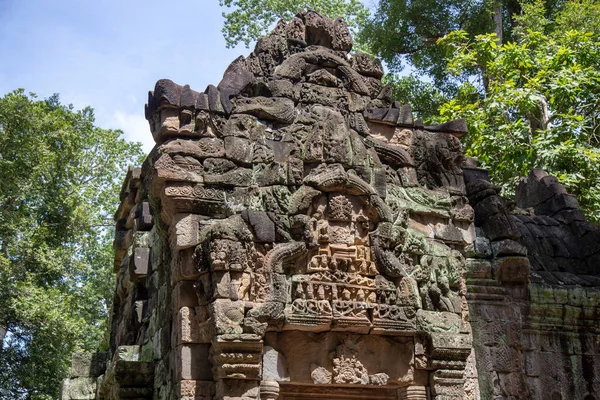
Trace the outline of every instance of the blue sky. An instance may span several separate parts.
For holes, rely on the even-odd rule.
[[[59,92],[62,103],[71,103],[79,109],[88,105],[95,109],[96,121],[100,127],[123,129],[126,139],[143,142],[145,151],[150,151],[154,144],[143,112],[148,90],[152,90],[157,79],[168,78],[180,84],[188,84],[196,90],[203,91],[208,84],[218,84],[228,64],[240,55],[246,55],[251,51],[242,46],[227,50],[221,31],[223,20],[217,0],[173,0],[168,2],[149,0],[0,0],[0,96],[17,88],[22,88],[43,98]]]

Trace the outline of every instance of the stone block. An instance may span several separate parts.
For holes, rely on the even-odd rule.
[[[103,374],[106,368],[107,354],[105,353],[72,353],[71,372],[71,378],[82,377],[97,377]]]
[[[182,280],[190,280],[192,281],[198,279],[200,275],[200,271],[194,259],[194,248],[187,248],[178,251],[175,256],[177,261],[172,264],[172,271],[171,282],[175,283]]]
[[[539,357],[537,352],[532,351],[528,351],[523,354],[524,366],[524,371],[527,376],[535,377],[540,376],[540,374],[543,369],[540,363]]]
[[[135,393],[134,389],[143,388],[148,388],[148,386],[152,385],[154,378],[154,362],[132,361],[117,360],[113,362],[113,368],[114,376],[120,388],[119,390],[128,389],[123,392],[132,391]],[[122,395],[123,398],[128,396]],[[137,396],[129,396],[133,398]]]
[[[464,239],[463,237],[463,233],[456,227],[454,225],[442,223],[435,224],[434,230],[435,234],[435,238],[450,243],[463,243]]]
[[[202,303],[210,302],[215,299],[224,299],[239,300],[245,298],[249,289],[251,282],[250,275],[246,273],[234,271],[227,271],[219,270],[208,274],[204,274],[195,282],[200,293]]]
[[[492,253],[494,257],[509,256],[513,255],[520,256],[527,256],[527,248],[518,242],[514,240],[508,239],[496,241],[492,242]]]
[[[237,98],[232,112],[239,114],[249,114],[261,119],[285,123],[289,123],[293,122],[295,115],[294,101],[286,98],[270,98],[257,96],[253,98]]]
[[[398,169],[398,174],[402,183],[402,187],[414,187],[418,186],[418,181],[417,174],[415,169],[411,167],[402,167]]]
[[[582,288],[575,287],[573,288],[569,288],[568,293],[568,302],[569,306],[580,307],[586,304],[587,298],[587,291]]]
[[[122,345],[124,346],[119,346],[113,356],[113,362],[122,361],[140,361],[140,345]]]
[[[212,400],[215,393],[215,382],[211,381],[189,380],[183,380],[176,383],[174,387],[174,392],[178,399],[188,398],[191,400]]]
[[[430,333],[431,343],[431,357],[446,360],[455,360],[466,361],[466,360],[471,352],[472,343],[472,339],[471,335],[445,332],[436,332]]]
[[[246,168],[238,168],[222,173],[212,174],[214,173],[206,173],[203,175],[205,184],[216,185],[231,187],[247,187],[252,185],[253,179],[253,170]]]
[[[456,120],[451,121],[438,125],[429,126],[425,126],[424,129],[431,132],[441,132],[453,134],[459,138],[463,136],[463,135],[467,133],[467,127],[466,120],[461,118]]]
[[[579,209],[579,205],[577,200],[574,196],[567,194],[558,194],[543,202],[535,206],[535,210],[536,214],[541,215],[553,216],[555,214],[561,211],[571,209],[575,210]]]
[[[262,375],[263,379],[271,379],[277,381],[289,381],[290,379],[286,360],[284,356],[272,347],[268,346],[264,346],[262,360]]]
[[[569,300],[569,290],[565,288],[555,288],[553,289],[554,299],[556,304],[568,304]]]
[[[244,318],[244,301],[234,301],[223,299],[218,299],[209,305],[211,315],[212,315],[216,329],[217,334],[241,334],[243,331],[242,327],[240,326]]]
[[[188,344],[177,346],[171,355],[171,364],[174,373],[173,380],[177,382],[183,380],[190,380],[209,381],[213,379],[211,369],[211,365],[209,361],[209,344]]]
[[[239,163],[243,165],[251,165],[253,158],[253,149],[254,147],[252,141],[249,139],[238,137],[225,137],[225,149],[227,158],[235,162]]]
[[[556,195],[566,194],[565,188],[559,183],[557,178],[550,176],[540,169],[531,169],[527,178],[522,178],[519,183],[516,189],[516,198],[517,206],[524,209],[534,207]]]
[[[444,370],[439,369],[430,374],[430,380],[429,385],[433,399],[454,400],[463,399],[465,398],[464,389],[464,377],[462,371]]]
[[[196,307],[198,304],[198,297],[194,286],[194,282],[190,281],[180,281],[175,284],[172,291],[173,311],[176,312],[183,307]]]
[[[138,247],[133,250],[133,254],[130,256],[129,267],[129,276],[132,281],[145,278],[148,274],[149,267],[150,249],[142,247]]]
[[[242,217],[251,227],[255,237],[255,240],[259,242],[275,242],[275,226],[274,222],[270,219],[266,212],[249,210],[244,210],[241,215]]]
[[[461,325],[460,318],[457,314],[449,312],[441,312],[422,310],[423,309],[417,311],[417,330],[425,332],[447,332],[458,333]]]
[[[253,183],[259,186],[286,185],[287,183],[288,172],[286,163],[270,162],[272,163],[265,164],[267,163],[255,164],[252,171]]]
[[[160,360],[166,357],[166,354],[170,348],[171,344],[171,339],[170,330],[168,327],[164,327],[157,330],[153,336],[152,342],[153,346],[153,352],[155,360]]]
[[[535,284],[531,284],[529,287],[529,293],[530,299],[532,303],[543,304],[550,304],[555,302],[554,295],[552,288],[540,285]]]
[[[75,377],[77,378],[65,379],[61,385],[60,400],[92,400],[96,398],[97,383],[96,378],[86,377]]]
[[[476,233],[474,225],[470,223],[460,222],[455,222],[457,228],[462,235],[462,241],[463,245],[469,245],[473,243],[476,239]]]
[[[491,373],[491,371],[500,372],[515,372],[521,370],[520,356],[518,351],[505,345],[499,345],[499,346],[488,348],[490,362],[487,367]]]
[[[380,79],[383,75],[383,68],[380,60],[371,58],[371,56],[367,54],[363,53],[356,53],[352,55],[351,64],[356,71],[363,75]]]
[[[206,320],[209,315],[202,315],[207,313],[203,313],[196,310],[202,311],[204,307],[200,306],[195,309],[190,307],[184,307],[179,310],[177,320],[175,336],[177,344],[200,343],[210,343],[213,337],[216,333],[212,319]]]
[[[173,222],[173,227],[176,243],[176,249],[183,249],[197,245],[199,242],[199,224],[202,217],[195,214],[179,213],[175,215]]]
[[[474,331],[476,328],[477,332],[473,335],[477,336],[475,340],[486,346],[495,346],[506,341],[506,323],[503,321],[496,321],[492,322],[481,323],[473,325]]]
[[[475,278],[480,279],[492,279],[492,265],[490,261],[484,260],[468,258],[465,263],[466,275],[467,279],[471,279]]]
[[[497,258],[493,260],[493,267],[496,279],[502,282],[519,283],[526,283],[529,281],[530,269],[530,264],[527,257],[509,256],[505,257]]]
[[[508,398],[519,399],[523,399],[528,397],[528,391],[525,385],[524,378],[522,374],[517,372],[513,372],[509,373],[498,373],[498,377],[500,388],[503,394]]]

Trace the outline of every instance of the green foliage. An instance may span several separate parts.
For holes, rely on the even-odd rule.
[[[380,0],[375,11],[364,25],[359,38],[370,50],[386,62],[391,71],[398,72],[407,64],[412,66],[422,76],[430,76],[437,89],[453,96],[456,92],[456,82],[448,77],[446,70],[447,50],[437,40],[456,30],[464,31],[470,39],[477,35],[495,32],[502,37],[500,42],[506,42],[514,39],[515,16],[521,12],[522,2],[517,0],[478,0],[474,1],[452,0],[421,0],[417,1],[397,0]],[[544,0],[549,15],[562,8],[563,0]],[[465,68],[464,73],[471,75],[478,73],[476,69]]]
[[[472,79],[464,80],[456,97],[441,107],[442,119],[447,120],[463,117],[468,120],[469,134],[466,138],[466,153],[479,159],[485,167],[490,169],[494,180],[509,189],[513,188],[517,178],[526,174],[530,168],[541,168],[558,177],[571,193],[576,195],[583,209],[592,220],[600,221],[600,37],[597,25],[584,15],[599,15],[600,5],[597,1],[585,0],[568,2],[554,20],[547,18],[542,1],[538,0],[524,4],[522,14],[516,17],[515,41],[499,45],[494,34],[480,35],[472,39],[465,31],[458,31],[447,35],[440,43],[451,49],[452,55],[448,64],[450,72],[458,76],[466,69],[475,67],[483,71],[479,83]]]
[[[400,71],[407,62],[413,65],[420,73],[432,76],[439,88],[445,85],[445,51],[443,47],[437,45],[437,40],[452,31],[461,29],[473,35],[493,31],[491,1],[474,1],[453,0],[449,1],[427,0],[416,1],[396,0],[380,0],[375,12],[361,32],[361,40],[367,43],[369,47],[385,61],[392,71]]]
[[[242,41],[248,48],[250,43],[267,34],[274,23],[281,19],[290,20],[301,9],[309,9],[314,10],[330,18],[344,17],[347,24],[352,28],[360,26],[368,16],[368,11],[359,0],[303,0],[299,1],[277,0],[219,0],[219,5],[232,9],[232,11],[222,13],[225,20],[223,32],[228,48],[233,47]]]
[[[7,330],[0,352],[0,398],[44,399],[57,398],[61,380],[66,376],[70,362],[70,354],[75,351],[95,351],[103,334],[114,283],[111,271],[112,216],[118,201],[118,192],[127,164],[140,162],[141,146],[125,142],[120,136],[122,132],[95,127],[92,109],[75,110],[70,106],[61,105],[56,95],[45,101],[17,90],[0,98],[0,237],[0,325]]]
[[[413,74],[406,76],[388,74],[383,77],[383,82],[392,86],[393,94],[393,98],[403,104],[411,104],[415,118],[423,118],[426,124],[432,123],[437,119],[439,107],[450,99],[431,83],[423,81],[417,76]]]

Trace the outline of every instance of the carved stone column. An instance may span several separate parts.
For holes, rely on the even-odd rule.
[[[258,396],[261,371],[262,340],[257,335],[245,334],[221,335],[213,340],[211,350],[211,361],[213,365],[213,375],[216,382],[216,399],[225,400],[255,400]]]
[[[398,390],[398,400],[427,400],[427,392],[426,387],[422,386],[408,386]]]

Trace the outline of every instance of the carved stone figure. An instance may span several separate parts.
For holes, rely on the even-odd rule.
[[[533,234],[527,235],[495,187],[487,181],[463,179],[460,139],[467,131],[463,120],[430,127],[414,119],[409,106],[392,101],[391,88],[381,83],[382,63],[365,54],[349,53],[353,43],[343,20],[329,20],[314,12],[300,12],[291,22],[280,22],[270,36],[260,39],[250,56],[237,58],[228,68],[218,86],[209,86],[202,92],[161,79],[149,94],[146,114],[156,145],[140,169],[132,169],[123,185],[121,205],[116,215],[115,266],[117,282],[111,326],[110,357],[106,370],[92,378],[97,389],[91,398],[113,399],[309,399],[476,399],[480,395],[477,371],[488,368],[499,380],[493,396],[515,394],[502,388],[510,383],[525,388],[528,380],[516,375],[517,365],[506,366],[525,347],[521,325],[514,325],[506,342],[519,343],[496,352],[475,354],[470,315],[487,315],[478,301],[498,300],[498,281],[521,288],[528,283],[530,268],[524,244],[533,249]],[[570,198],[548,200],[551,196],[523,206],[552,211]],[[486,345],[501,342],[493,336],[496,327],[490,314],[490,329],[480,326]],[[577,213],[560,211],[560,217],[585,231]],[[479,297],[470,289],[480,284],[491,289]],[[552,192],[554,183],[536,176],[538,182]],[[526,307],[522,305],[512,310],[516,320]],[[73,398],[67,384],[63,398]],[[475,367],[482,359],[491,366]],[[502,359],[501,371],[494,366]]]

